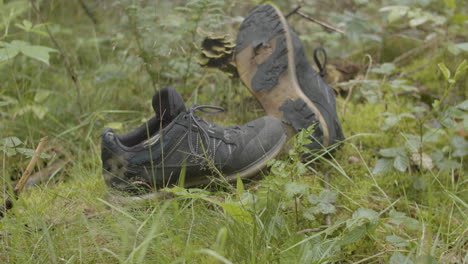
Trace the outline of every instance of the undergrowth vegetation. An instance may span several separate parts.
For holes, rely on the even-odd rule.
[[[100,134],[105,127],[111,127],[120,133],[128,132],[152,116],[151,97],[156,90],[171,85],[181,93],[189,106],[194,103],[223,106],[227,112],[205,117],[221,125],[241,124],[266,114],[239,80],[215,69],[199,66],[200,46],[206,36],[219,35],[234,40],[241,20],[259,1],[216,0],[164,1],[129,0],[73,1],[45,0],[0,0],[0,138],[2,200],[13,194],[13,188],[28,164],[40,139],[48,135],[47,147],[39,159],[29,186],[0,221],[0,262],[13,263],[406,263],[468,263],[468,183],[466,179],[468,147],[468,65],[468,7],[465,0],[409,0],[283,1],[274,1],[285,14],[303,5],[287,18],[306,46],[310,58],[315,47],[324,46],[328,53],[327,80],[336,91],[338,112],[347,138],[341,148],[317,154],[310,160],[304,160],[307,130],[293,137],[284,154],[269,162],[269,168],[253,180],[238,180],[236,184],[220,183],[193,189],[167,188],[165,197],[146,201],[115,202],[109,199],[102,177],[100,158]],[[326,22],[328,26],[312,23],[307,17]]]

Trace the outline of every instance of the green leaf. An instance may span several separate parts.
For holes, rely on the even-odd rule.
[[[40,103],[41,103],[47,99],[51,93],[51,91],[45,90],[38,90],[35,95],[34,100],[35,102]]]
[[[372,173],[375,175],[384,173],[390,171],[390,170],[393,166],[393,159],[385,158],[383,158],[378,160],[374,168]]]
[[[322,202],[317,206],[319,211],[323,214],[332,214],[336,212],[336,210],[335,206],[329,203]]]
[[[454,80],[457,80],[466,75],[465,74],[465,73],[468,68],[468,65],[466,60],[464,60],[458,65],[454,78]]]
[[[420,229],[420,225],[418,221],[405,215],[404,213],[395,211],[396,210],[393,210],[389,212],[390,217],[389,219],[391,223],[398,225],[403,225],[409,229],[412,230],[416,230]]]
[[[357,227],[348,232],[344,233],[344,235],[340,238],[339,242],[338,242],[340,246],[343,246],[348,245],[360,240],[360,239],[364,238],[365,235],[367,230],[366,226],[359,226],[361,227]]]
[[[244,185],[240,176],[240,174],[237,174],[237,185],[236,183],[237,193],[239,197],[241,197],[245,190],[244,187]]]
[[[456,106],[458,108],[465,111],[468,111],[468,100],[465,100],[465,101]]]
[[[19,51],[19,50],[14,48],[8,47],[4,48],[0,48],[0,62],[6,61],[13,58],[17,55],[18,55]]]
[[[398,252],[394,252],[391,257],[389,263],[390,264],[414,264],[409,257],[405,256]]]
[[[299,184],[294,182],[290,182],[285,185],[285,192],[287,197],[292,198],[299,195],[303,195],[307,194],[309,187],[307,184]]]
[[[359,226],[366,224],[367,223],[373,224],[371,225],[377,224],[379,218],[378,213],[371,209],[365,208],[360,208],[354,212],[352,218],[352,219],[356,220],[360,220],[355,223]]]
[[[456,8],[456,4],[455,0],[444,0],[444,1],[450,9],[454,9]]]
[[[386,236],[386,241],[387,241],[393,244],[394,246],[399,247],[405,247],[409,245],[409,242],[405,239],[399,236],[396,235]]]
[[[406,155],[405,149],[401,147],[399,148],[395,148],[381,149],[378,153],[384,157],[388,158],[392,158],[403,155]]]
[[[409,21],[409,25],[412,27],[416,27],[425,23],[430,19],[426,16],[420,16],[415,18],[414,18]]]
[[[312,204],[318,204],[320,202],[320,198],[318,196],[311,194],[313,195],[309,195],[308,198],[309,202]]]
[[[40,119],[43,119],[48,111],[49,110],[45,107],[41,105],[35,105],[31,106],[31,108],[32,112]]]
[[[12,137],[8,137],[3,139],[0,141],[2,145],[7,147],[9,148],[13,148],[18,146],[24,143],[18,138],[13,136]]]
[[[399,171],[404,172],[405,172],[409,164],[409,160],[407,156],[398,155],[394,160],[393,167]]]
[[[439,63],[438,66],[444,76],[446,80],[449,80],[451,76],[450,70],[448,69],[444,63]]]
[[[238,222],[245,223],[251,223],[253,222],[252,217],[252,215],[240,205],[235,204],[231,203],[220,203],[219,205],[223,208],[225,212]]]
[[[320,194],[320,198],[321,202],[328,203],[335,203],[337,199],[338,193],[330,190],[323,190]]]
[[[392,23],[396,21],[407,14],[409,7],[407,6],[389,6],[382,8],[378,11],[383,12],[390,12],[388,16],[389,23]]]
[[[306,209],[303,213],[303,217],[311,221],[314,221],[316,219],[314,215],[314,211],[309,208],[310,209]]]
[[[468,52],[468,42],[463,42],[465,43],[459,43],[454,45],[459,49],[464,50],[462,51]]]
[[[384,74],[387,75],[392,73],[396,68],[396,66],[392,63],[384,63],[378,68],[376,68],[372,69],[372,72],[380,74]]]
[[[17,54],[20,52],[26,56],[40,61],[45,63],[49,66],[49,52],[57,52],[56,50],[48,47],[32,45],[26,42],[18,40],[13,40],[11,43],[1,42],[0,45],[4,47],[9,50],[8,52],[10,59],[12,54]],[[2,56],[0,51],[0,61],[2,60]]]

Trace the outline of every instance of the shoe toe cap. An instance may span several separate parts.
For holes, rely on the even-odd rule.
[[[245,126],[249,128],[246,137],[245,144],[241,152],[237,155],[236,159],[238,159],[238,164],[242,164],[243,166],[247,166],[265,158],[265,157],[274,155],[280,149],[281,149],[286,138],[286,132],[281,120],[268,116],[253,121],[246,124]]]

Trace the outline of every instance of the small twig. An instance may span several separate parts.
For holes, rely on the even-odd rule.
[[[83,9],[87,15],[92,21],[95,25],[98,23],[96,16],[95,16],[91,10],[86,4],[83,0],[78,0],[78,1],[80,5]]]
[[[308,15],[298,10],[291,14],[297,14],[306,19],[323,27],[324,29],[341,33],[341,34],[345,34],[345,31],[342,30],[327,23],[316,19],[311,17]]]
[[[29,163],[26,169],[23,173],[19,181],[16,185],[14,189],[15,196],[18,196],[21,192],[26,184],[35,166],[37,161],[41,154],[42,154],[45,143],[46,143],[47,137],[45,137],[40,140],[32,158]]]
[[[300,3],[298,6],[291,11],[285,15],[286,20],[287,19],[292,15],[298,11],[298,10],[304,6],[304,3]]]
[[[39,20],[44,26],[50,38],[54,45],[61,55],[62,56],[64,65],[76,88],[77,96],[77,103],[79,107],[80,113],[83,113],[83,110],[81,102],[81,87],[80,82],[78,76],[65,52],[59,44],[52,32],[50,31],[49,27],[45,23],[37,6],[35,5],[34,0],[30,0],[31,5],[33,8]]]
[[[8,197],[4,202],[2,208],[0,208],[0,218],[4,217],[4,212],[13,208],[13,199],[17,198],[24,188],[36,164],[38,159],[42,153],[47,139],[47,137],[43,137],[40,141],[26,169],[23,173],[19,181],[16,185],[14,189],[14,191],[13,198],[12,197]]]

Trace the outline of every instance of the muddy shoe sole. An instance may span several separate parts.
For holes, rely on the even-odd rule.
[[[323,81],[313,69],[305,56],[305,52],[297,36],[289,27],[285,18],[275,6],[268,4],[256,8],[246,18],[241,25],[236,44],[236,54],[235,58],[239,75],[241,79],[251,92],[260,102],[268,114],[278,118],[293,128],[297,132],[315,124],[315,129],[311,137],[314,142],[306,147],[313,149],[321,149],[330,145],[341,136],[341,129],[337,120],[334,97],[330,99],[332,95]],[[337,135],[335,124],[338,124],[340,135]],[[307,82],[316,82],[311,85]],[[307,97],[305,90],[309,93]]]

